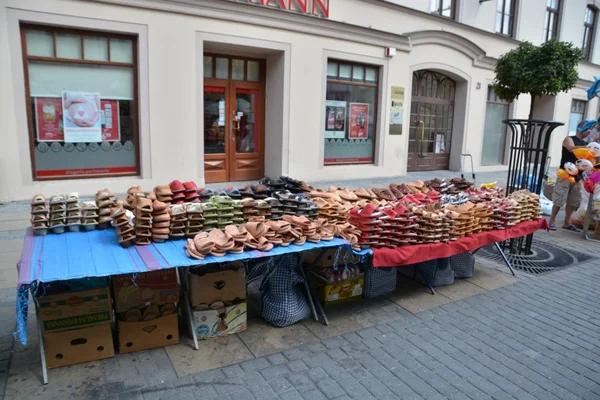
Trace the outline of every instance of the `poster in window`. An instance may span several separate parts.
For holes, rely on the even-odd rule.
[[[109,100],[101,99],[102,119],[102,141],[120,141],[120,137],[119,102],[116,100]]]
[[[401,135],[402,133],[403,118],[404,100],[404,87],[391,86],[391,96],[390,119],[390,129],[389,133],[392,135]]]
[[[64,134],[64,141],[76,143],[81,142],[102,142],[101,112],[100,93],[94,93],[72,92],[62,91],[62,99]]]
[[[445,147],[445,135],[442,133],[437,133],[436,136],[435,149],[435,153],[437,154],[444,153],[446,152]]]
[[[330,139],[346,139],[346,102],[344,101],[326,100],[326,105],[325,138]]]
[[[62,110],[62,98],[55,98],[35,97],[36,136],[38,141],[42,142],[59,141],[63,141],[64,138],[63,133]]]
[[[349,133],[348,135],[349,139],[365,139],[368,137],[369,115],[369,104],[363,103],[350,103],[350,110]]]

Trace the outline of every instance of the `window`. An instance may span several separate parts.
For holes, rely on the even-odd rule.
[[[455,0],[431,0],[430,5],[430,13],[435,14],[442,16],[454,19],[455,17]]]
[[[497,33],[509,36],[513,36],[513,30],[515,3],[518,0],[498,0],[497,6],[496,25],[496,31]]]
[[[545,20],[544,35],[544,42],[554,39],[557,39],[558,35],[559,9],[560,11],[560,0],[547,0],[547,4]]]
[[[137,97],[137,37],[118,34],[93,32],[32,25],[21,25],[31,159],[34,180],[42,180],[68,178],[88,178],[104,176],[139,175],[139,148]]]
[[[591,59],[594,34],[596,19],[596,9],[590,6],[588,6],[586,10],[584,25],[582,44],[583,55],[584,59],[590,61]]]
[[[496,165],[504,163],[507,132],[507,126],[503,121],[508,119],[509,107],[509,103],[497,96],[491,86],[488,87],[488,97],[486,107],[485,121],[481,165]]]
[[[570,117],[569,122],[569,135],[573,135],[576,133],[576,129],[579,122],[583,121],[586,113],[587,102],[582,100],[575,100],[575,98],[572,102]]]
[[[379,67],[334,60],[329,60],[327,68],[326,111],[324,124],[325,138],[324,165],[374,163],[375,139],[377,124],[376,118],[377,110]]]

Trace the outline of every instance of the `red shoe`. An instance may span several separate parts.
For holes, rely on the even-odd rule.
[[[186,192],[196,192],[197,194],[198,189],[195,183],[196,182],[190,181],[183,183],[183,188],[184,186]]]
[[[173,180],[169,185],[170,188],[173,193],[179,193],[185,191],[185,188],[183,184],[178,180]]]

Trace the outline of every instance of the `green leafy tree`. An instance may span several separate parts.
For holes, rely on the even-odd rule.
[[[551,40],[538,47],[529,42],[520,43],[519,47],[508,52],[499,59],[495,67],[495,79],[493,83],[493,88],[497,96],[507,101],[511,102],[521,94],[528,93],[531,97],[529,119],[533,119],[533,114],[535,99],[543,95],[555,95],[573,88],[578,80],[577,66],[582,57],[582,51],[569,42],[563,42]]]

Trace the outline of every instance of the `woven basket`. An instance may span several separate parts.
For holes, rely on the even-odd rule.
[[[450,266],[449,258],[444,258],[442,259],[433,260],[420,263],[410,266],[403,267],[399,269],[402,274],[412,277],[417,281],[423,284],[427,284],[426,279],[432,287],[443,286],[452,284],[454,281],[454,272]]]
[[[395,291],[397,283],[397,268],[368,268],[365,270],[364,291],[364,298],[375,298]]]
[[[475,258],[473,254],[467,252],[450,257],[450,265],[454,273],[454,278],[471,278],[473,275],[475,263]]]

